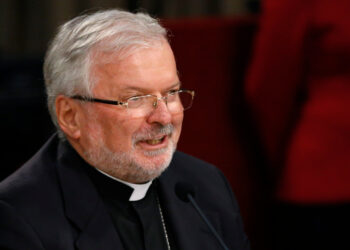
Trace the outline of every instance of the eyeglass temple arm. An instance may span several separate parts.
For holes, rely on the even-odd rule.
[[[90,102],[96,102],[108,104],[117,105],[125,105],[125,103],[123,102],[110,100],[106,100],[95,98],[84,97],[82,96],[76,95],[71,97],[71,98],[78,100]]]

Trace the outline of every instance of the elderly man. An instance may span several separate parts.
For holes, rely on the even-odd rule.
[[[175,150],[180,135],[183,118],[183,111],[191,107],[194,95],[193,91],[182,89],[178,76],[174,56],[166,38],[166,31],[156,20],[144,14],[136,14],[115,10],[108,10],[78,17],[61,26],[46,55],[44,71],[50,113],[58,131],[40,150],[32,159],[0,185],[0,249],[104,249],[172,249],[207,250],[220,249],[226,244],[231,250],[249,249],[249,244],[244,232],[237,204],[225,178],[215,167]],[[214,235],[187,199],[192,196],[215,229]],[[222,241],[215,238],[216,233]]]

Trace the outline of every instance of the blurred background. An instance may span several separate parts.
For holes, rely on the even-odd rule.
[[[169,37],[178,65],[181,80],[186,88],[196,90],[195,105],[186,112],[182,136],[179,143],[180,150],[213,163],[224,172],[230,182],[239,202],[247,233],[252,243],[252,249],[262,250],[307,249],[350,249],[348,240],[350,217],[350,32],[350,1],[344,0],[166,0],[1,0],[0,5],[0,128],[2,132],[0,178],[2,180],[29,159],[54,132],[47,110],[42,71],[43,58],[49,42],[59,25],[80,14],[107,8],[120,8],[131,11],[145,11],[158,18],[169,31]]]

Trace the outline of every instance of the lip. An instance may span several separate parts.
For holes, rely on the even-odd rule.
[[[137,145],[141,148],[145,150],[154,150],[161,149],[168,146],[169,140],[169,135],[163,135],[165,136],[157,137],[158,139],[163,138],[161,142],[157,144],[153,145],[149,144],[144,140],[140,141],[137,142]]]

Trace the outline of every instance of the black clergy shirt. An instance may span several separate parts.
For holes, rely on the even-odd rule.
[[[121,239],[123,245],[126,250],[168,250],[163,224],[162,222],[158,203],[157,180],[152,183],[143,199],[136,201],[128,201],[134,189],[101,173],[92,167],[87,165],[86,169],[90,178],[96,187],[103,200],[112,219],[115,227]],[[168,237],[170,237],[170,231],[165,218],[165,223]],[[171,249],[175,249],[174,242],[170,239]]]

